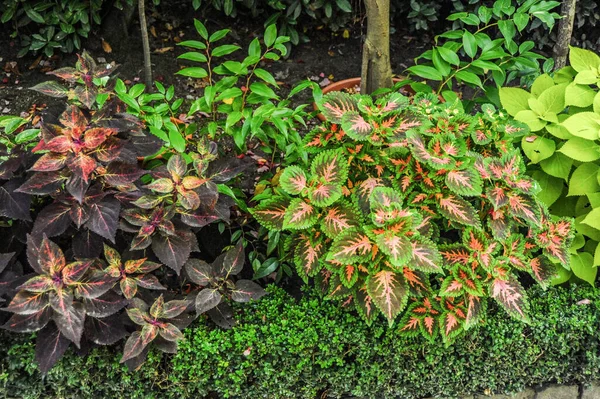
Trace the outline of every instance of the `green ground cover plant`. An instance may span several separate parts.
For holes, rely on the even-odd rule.
[[[89,397],[174,398],[223,397],[276,399],[355,396],[369,398],[420,398],[432,396],[451,397],[487,392],[508,393],[549,381],[564,383],[581,383],[600,378],[600,342],[598,313],[600,305],[599,293],[590,287],[572,286],[567,288],[529,289],[531,325],[506,317],[504,311],[492,305],[485,325],[469,332],[448,349],[441,341],[429,343],[422,337],[407,337],[400,332],[400,326],[389,328],[379,322],[368,327],[358,315],[341,308],[333,301],[324,301],[317,292],[306,292],[303,298],[295,300],[279,288],[269,287],[269,296],[236,312],[237,325],[231,330],[216,329],[197,321],[186,330],[177,354],[168,355],[152,350],[147,361],[137,373],[129,373],[111,348],[94,348],[83,358],[70,351],[42,380],[34,363],[34,346],[25,336],[2,334],[0,380],[2,389],[22,398],[63,397],[68,398]]]

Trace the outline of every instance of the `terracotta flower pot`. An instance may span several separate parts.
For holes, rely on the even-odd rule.
[[[356,86],[360,86],[361,78],[351,78],[332,83],[322,89],[322,93],[326,94],[330,92],[339,91],[356,87]],[[408,86],[402,87],[402,94],[409,95],[413,95],[416,93]],[[325,117],[321,112],[316,116],[322,121],[326,121]],[[393,84],[398,83],[404,79],[398,78],[393,78]],[[313,106],[314,110],[319,110],[317,104],[313,102]]]

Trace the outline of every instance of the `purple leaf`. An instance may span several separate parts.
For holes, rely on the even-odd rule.
[[[217,289],[207,288],[200,291],[196,297],[195,304],[197,314],[201,314],[217,306],[221,302],[222,296]]]
[[[119,186],[126,185],[132,183],[138,179],[148,171],[140,169],[134,164],[125,163],[121,162],[111,162],[107,167],[107,171],[103,176],[106,182],[110,185],[115,186]]]
[[[69,213],[71,208],[61,203],[54,202],[43,209],[38,215],[33,226],[32,235],[38,236],[44,234],[49,237],[54,237],[64,233],[71,223],[71,219]]]
[[[118,225],[118,221],[120,208],[120,203],[114,198],[106,198],[99,203],[91,205],[90,210],[90,218],[86,225],[93,232],[109,240],[113,243],[115,243],[115,236]]]
[[[76,258],[96,258],[101,254],[103,246],[102,238],[88,229],[80,229],[73,238],[72,243],[73,253]]]
[[[257,300],[266,294],[265,290],[257,284],[252,281],[248,280],[238,280],[235,285],[235,289],[232,291],[231,296],[232,300],[239,302],[248,302],[251,300]]]
[[[63,355],[69,346],[70,341],[60,333],[56,326],[50,325],[42,330],[37,336],[35,355],[36,361],[42,374],[46,374]]]
[[[191,252],[191,244],[189,240],[186,240],[179,235],[171,236],[158,235],[152,239],[152,249],[162,263],[175,270],[178,275],[182,267],[188,259]]]
[[[51,313],[50,309],[47,307],[33,314],[15,314],[1,327],[7,330],[20,333],[29,333],[37,331],[45,327],[49,321]]]
[[[101,297],[92,299],[83,299],[83,304],[87,315],[96,318],[103,318],[114,314],[127,305],[127,300],[113,291],[109,291]]]
[[[233,310],[229,304],[224,302],[207,312],[211,319],[216,325],[225,329],[231,329],[235,325],[235,321],[233,317]]]
[[[233,178],[245,170],[252,166],[252,163],[247,161],[247,160],[235,158],[224,158],[211,162],[207,170],[207,175],[213,182],[222,183],[227,181]]]
[[[74,303],[72,307],[62,313],[54,312],[53,319],[61,333],[79,348],[84,326],[85,312],[83,305],[79,303]]]
[[[98,345],[112,345],[127,336],[127,332],[123,324],[119,315],[113,315],[102,319],[98,319],[91,317],[87,317],[85,324],[85,333],[87,338]]]
[[[65,179],[60,172],[51,172],[45,173],[41,172],[37,172],[17,189],[14,191],[22,193],[36,195],[47,195],[56,192],[61,186]]]
[[[67,191],[81,204],[90,185],[90,181],[87,181],[78,176],[74,174],[67,180],[66,187]]]
[[[31,221],[30,212],[31,198],[28,194],[14,191],[22,184],[22,179],[16,179],[6,182],[0,189],[0,215],[12,219],[17,219]]]

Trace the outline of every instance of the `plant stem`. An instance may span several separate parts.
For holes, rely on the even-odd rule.
[[[146,19],[145,12],[145,0],[138,0],[138,8],[140,25],[142,40],[144,60],[144,81],[149,91],[152,87],[152,69],[150,52],[149,39]]]

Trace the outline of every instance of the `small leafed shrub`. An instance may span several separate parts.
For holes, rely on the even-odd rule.
[[[512,140],[527,133],[526,127],[498,113],[490,105],[474,117],[464,114],[459,103],[439,104],[436,96],[419,94],[411,101],[396,92],[375,100],[370,97],[337,92],[325,96],[319,106],[328,122],[312,131],[304,140],[305,147],[313,154],[310,168],[289,165],[280,175],[278,184],[258,196],[259,203],[251,212],[269,230],[289,232],[283,256],[291,256],[302,279],[314,278],[315,284],[330,297],[342,298],[345,305],[353,304],[368,323],[373,322],[379,309],[391,325],[398,316],[401,330],[409,334],[422,334],[432,341],[439,335],[448,343],[462,331],[483,322],[488,298],[493,298],[512,316],[527,322],[527,297],[517,277],[522,273],[528,273],[543,286],[548,285],[557,268],[569,265],[568,249],[573,237],[572,221],[567,218],[554,220],[536,194],[539,190],[537,183],[525,173],[525,165],[518,150],[513,149]]]
[[[594,285],[600,260],[600,166],[600,62],[600,57],[591,51],[572,47],[569,56],[571,65],[555,72],[552,76],[545,74],[536,79],[529,92],[519,88],[508,87],[500,89],[500,98],[503,106],[510,115],[529,126],[531,133],[524,136],[521,141],[521,148],[531,163],[528,168],[532,177],[538,181],[541,187],[539,196],[553,215],[574,217],[576,236],[570,251],[571,270],[563,270],[556,283],[567,280],[573,275]]]

